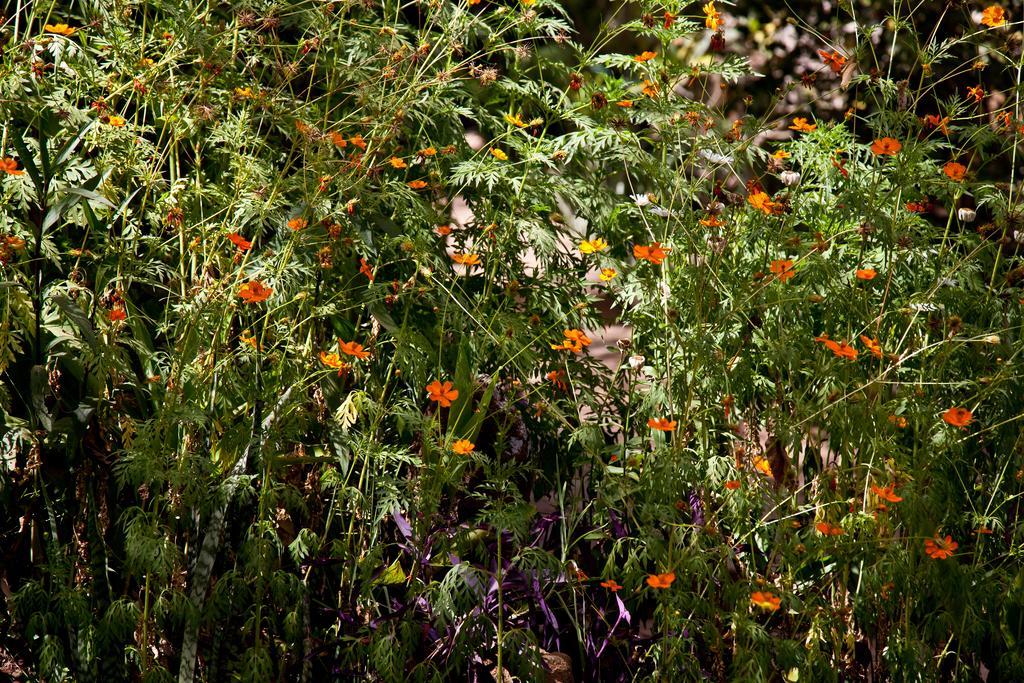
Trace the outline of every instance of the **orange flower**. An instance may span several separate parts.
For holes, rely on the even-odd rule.
[[[1005,12],[1003,8],[999,6],[993,5],[984,9],[980,21],[981,24],[994,28],[1002,26],[1006,23]]]
[[[943,168],[943,173],[953,181],[961,181],[964,179],[967,170],[965,166],[957,162],[952,161],[945,164]]]
[[[450,407],[453,401],[457,399],[459,395],[459,391],[453,388],[453,383],[449,381],[441,382],[436,380],[425,387],[430,400],[438,403],[443,407]]]
[[[427,187],[427,183],[422,180],[414,180],[407,183],[407,186],[414,190],[418,190]]]
[[[68,36],[72,35],[77,29],[72,27],[65,23],[59,23],[57,24],[45,24],[43,28],[45,32]]]
[[[251,241],[247,240],[236,232],[231,232],[227,234],[227,239],[235,245],[239,251],[245,251],[250,249],[252,245]]]
[[[898,503],[904,499],[900,496],[896,495],[894,491],[895,485],[892,483],[885,487],[881,487],[874,485],[871,486],[871,491],[880,498],[892,503]]]
[[[126,119],[120,116],[114,115],[108,116],[107,123],[114,127],[123,127],[126,123]]]
[[[924,542],[926,554],[933,559],[942,560],[947,559],[952,556],[958,547],[958,543],[952,539],[951,535],[947,535],[944,540],[936,536],[934,539],[926,539]]]
[[[14,159],[9,157],[0,158],[0,171],[9,175],[24,175],[24,170],[18,168],[18,162]]]
[[[367,146],[366,142],[361,134],[358,134],[354,136],[349,138],[349,142],[353,145],[365,151]]]
[[[677,425],[677,421],[664,418],[649,418],[646,425],[655,430],[665,432],[671,432],[675,430]]]
[[[359,272],[366,275],[368,280],[371,282],[374,282],[374,270],[372,266],[368,262],[367,264],[367,259],[359,257]]]
[[[818,522],[815,526],[816,530],[824,536],[833,536],[844,535],[845,531],[841,527],[825,522]]]
[[[288,220],[287,223],[287,227],[294,231],[299,231],[307,227],[308,221],[301,217],[295,217]]]
[[[636,259],[648,261],[655,265],[660,265],[671,251],[671,249],[662,247],[661,242],[654,242],[650,245],[634,245],[633,250],[633,254]]]
[[[609,590],[614,593],[623,588],[613,579],[609,579],[601,582],[600,586]]]
[[[968,88],[968,96],[974,99],[975,103],[979,103],[985,98],[985,92],[983,88],[979,85]]]
[[[421,157],[431,157],[436,156],[437,150],[432,146],[430,146],[420,150],[417,155]]]
[[[546,374],[546,378],[554,384],[557,389],[564,391],[567,389],[566,378],[564,371],[560,369],[556,370],[553,370]]]
[[[725,488],[729,490],[738,490],[741,486],[741,482],[738,480],[727,480],[724,484]]]
[[[888,421],[895,425],[898,428],[906,428],[908,425],[908,421],[904,416],[898,415],[888,415]]]
[[[251,334],[249,330],[246,330],[238,336],[240,342],[249,346],[255,350],[259,350],[260,346],[255,336]],[[322,354],[321,355],[321,361],[322,359]]]
[[[453,443],[451,448],[453,452],[459,455],[469,455],[475,450],[475,444],[465,439],[459,439]]]
[[[922,121],[925,126],[929,128],[937,128],[944,134],[948,135],[949,131],[948,124],[950,120],[949,117],[940,117],[936,114],[931,114],[924,116]]]
[[[805,117],[795,117],[792,123],[789,127],[789,129],[800,132],[808,133],[816,130],[816,124],[810,124]]]
[[[580,329],[565,329],[563,332],[564,340],[559,344],[551,344],[552,350],[569,350],[575,353],[581,353],[584,347],[588,346],[592,343],[590,338],[585,335]]]
[[[781,203],[773,201],[768,194],[763,191],[759,191],[753,193],[748,196],[748,203],[755,208],[767,215],[776,215],[782,212],[783,207]]]
[[[658,84],[648,79],[644,79],[644,85],[641,92],[646,96],[650,98],[656,98],[660,91]]]
[[[389,162],[393,168],[398,169],[403,169],[407,168],[407,163],[400,158],[392,156],[389,160]]]
[[[876,155],[896,155],[902,148],[902,144],[896,139],[889,137],[885,137],[874,140],[871,146],[871,151]]]
[[[702,9],[705,15],[705,26],[712,31],[717,31],[721,25],[721,18],[712,1],[704,5]]]
[[[508,161],[508,156],[506,152],[499,148],[490,148],[489,152],[492,156],[501,161]]]
[[[858,269],[854,272],[857,279],[862,280],[869,281],[874,279],[877,275],[877,271],[871,268],[864,269]]]
[[[108,319],[112,322],[116,322],[125,320],[127,318],[126,311],[122,306],[118,306],[108,311],[107,315]]]
[[[458,264],[470,267],[480,265],[481,261],[479,255],[474,253],[460,253],[456,252],[451,255],[451,259]]]
[[[339,148],[345,148],[348,144],[343,136],[340,132],[334,131],[329,134],[331,139],[332,143]]]
[[[675,576],[674,572],[669,572],[667,573],[649,575],[646,579],[646,583],[653,588],[658,589],[668,589],[675,580]]]
[[[449,225],[442,225],[435,228],[435,233],[439,236],[446,236],[448,235],[453,231]]]
[[[339,377],[345,370],[350,368],[349,364],[342,361],[338,353],[326,353],[321,350],[319,357],[322,364],[329,368],[338,370]]]
[[[645,51],[640,54],[634,57],[635,61],[640,63],[649,61],[653,59],[657,56],[656,52],[650,51]]]
[[[365,348],[360,344],[354,341],[350,342],[344,342],[339,339],[338,342],[339,350],[346,355],[361,359],[367,359],[371,354],[363,349]]]
[[[612,268],[604,268],[600,272],[599,279],[604,282],[609,282],[617,276],[617,271]]]
[[[961,429],[965,429],[967,425],[973,421],[973,413],[968,409],[961,407],[952,407],[943,414],[943,420],[950,425]]]
[[[877,358],[883,358],[883,352],[877,339],[870,338],[865,335],[860,335],[860,340],[869,351],[873,355]]]
[[[775,478],[771,468],[771,465],[767,458],[760,456],[755,456],[753,459],[753,467],[759,472],[773,479]]]
[[[726,225],[726,221],[714,215],[710,215],[706,217],[699,220],[700,224],[706,227],[721,227]]]
[[[238,295],[245,303],[258,303],[267,300],[273,292],[272,288],[266,286],[258,280],[252,280],[241,285],[238,290]]]
[[[583,240],[578,247],[581,254],[586,255],[593,254],[602,251],[608,247],[608,242],[599,237],[592,240]]]
[[[796,275],[793,269],[793,260],[773,260],[770,265],[770,271],[777,277],[779,281],[784,283]]]
[[[14,235],[10,235],[3,238],[3,240],[10,249],[17,250],[21,250],[25,248],[26,244],[26,240]]]
[[[616,101],[616,105],[622,108],[631,108],[633,105],[633,100],[624,100]]]
[[[818,53],[826,65],[830,67],[835,74],[841,73],[846,63],[846,58],[836,51],[829,53],[823,50],[819,50]]]
[[[777,611],[781,604],[781,599],[770,592],[755,591],[751,593],[750,599],[751,605],[771,611]]]
[[[827,335],[815,337],[815,341],[821,342],[838,357],[855,360],[858,354],[856,349],[848,345],[845,341],[838,342],[832,341]]]
[[[791,155],[788,151],[780,149],[773,153],[772,157],[779,160],[783,160],[787,159],[791,157]]]

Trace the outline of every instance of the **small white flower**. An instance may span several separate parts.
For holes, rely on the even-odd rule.
[[[960,221],[966,223],[970,223],[974,221],[976,217],[976,213],[975,210],[968,208],[959,208],[957,214]]]
[[[798,172],[787,170],[780,173],[780,178],[783,184],[788,187],[792,187],[798,184],[801,180],[801,176]]]
[[[633,355],[629,357],[628,362],[631,368],[635,370],[643,366],[646,360],[643,355]]]
[[[706,149],[701,149],[698,154],[708,161],[715,164],[730,164],[733,162],[733,158],[729,156],[720,154],[716,152]]]
[[[645,207],[651,203],[650,194],[634,194],[630,197],[638,207]]]

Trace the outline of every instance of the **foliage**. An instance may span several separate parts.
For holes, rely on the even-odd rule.
[[[557,0],[288,1],[111,3],[84,1],[20,5],[4,26],[0,154],[0,523],[0,672],[19,679],[62,680],[542,680],[567,662],[579,680],[1019,680],[1024,677],[1024,573],[1021,569],[1021,325],[1024,277],[1017,151],[1022,134],[1020,24],[988,7],[894,7],[890,17],[851,1],[764,27],[762,8],[709,3],[616,2],[602,26],[581,31]],[[792,35],[806,72],[781,74],[758,54],[774,33]]]

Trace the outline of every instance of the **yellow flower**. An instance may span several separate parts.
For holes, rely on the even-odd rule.
[[[43,27],[45,32],[68,36],[72,35],[77,29],[72,27],[65,23],[59,23],[54,25],[47,24]]]
[[[617,271],[612,268],[603,268],[600,273],[599,277],[601,281],[605,282],[609,282],[617,276]]]
[[[596,253],[602,251],[608,247],[608,243],[603,239],[598,237],[593,240],[585,240],[580,243],[579,250],[583,255],[587,255]]]
[[[705,23],[706,27],[713,31],[717,31],[721,25],[721,19],[719,14],[715,7],[714,2],[712,1],[704,5],[702,9],[705,15]]]
[[[114,115],[108,116],[108,124],[114,127],[123,127],[126,123],[126,119],[120,116]]]
[[[504,120],[509,123],[519,128],[523,128],[527,126],[527,123],[523,121],[520,114],[511,115],[509,114],[504,114]]]
[[[499,148],[490,148],[490,154],[500,161],[504,161],[508,160],[508,156],[504,151]]]

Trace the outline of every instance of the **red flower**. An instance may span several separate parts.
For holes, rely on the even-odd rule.
[[[825,522],[818,522],[815,526],[816,530],[824,536],[833,536],[844,535],[845,531],[841,527]]]
[[[259,303],[268,299],[273,292],[272,288],[266,286],[258,280],[252,280],[241,285],[238,291],[238,295],[245,303]]]
[[[245,251],[250,249],[252,245],[252,242],[246,239],[237,233],[235,231],[227,234],[227,239],[235,245],[239,251]]]
[[[958,547],[958,543],[952,539],[951,535],[947,535],[944,540],[936,536],[934,539],[926,539],[924,542],[926,554],[933,559],[942,560],[947,559],[952,556]]]
[[[368,278],[371,283],[374,281],[374,275],[372,267],[368,263],[365,258],[360,258],[360,267],[359,271]]]
[[[823,50],[819,50],[818,53],[828,67],[836,74],[841,73],[846,63],[846,58],[836,51],[828,52]]]

